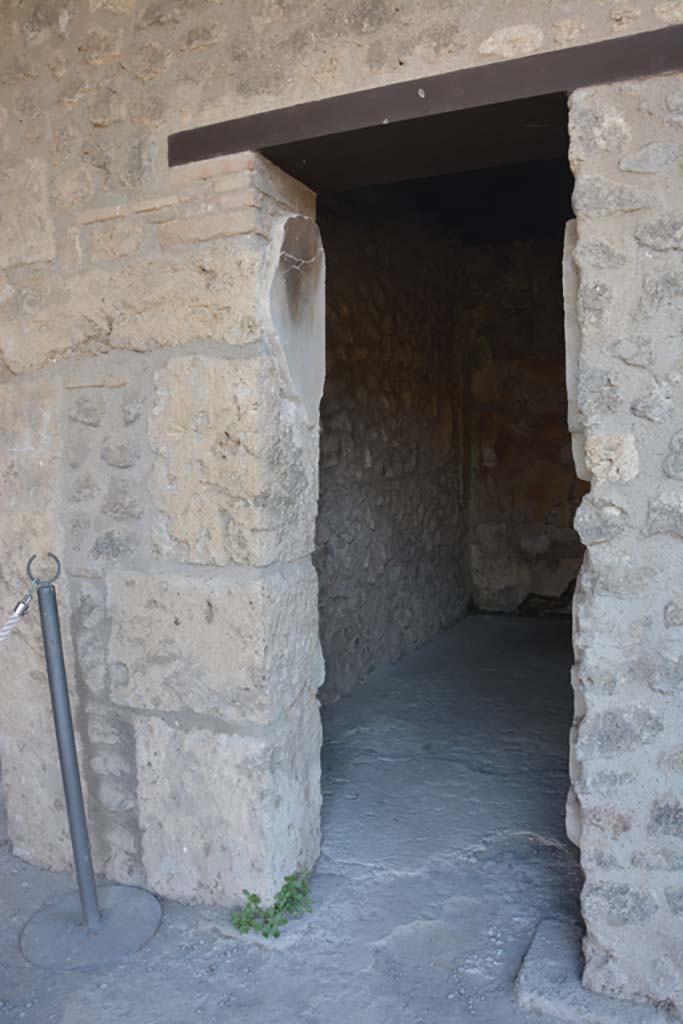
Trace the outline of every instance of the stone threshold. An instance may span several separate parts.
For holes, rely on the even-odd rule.
[[[593,993],[584,988],[581,981],[581,933],[576,923],[563,918],[548,918],[540,921],[515,983],[515,998],[523,1009],[574,1024],[680,1024],[679,1017],[655,1006],[627,1001]]]

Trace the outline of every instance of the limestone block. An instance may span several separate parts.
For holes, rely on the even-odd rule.
[[[253,581],[230,581],[220,577],[153,576],[131,573],[114,573],[109,576],[109,613],[113,629],[108,653],[118,669],[112,688],[112,700],[130,707],[178,712],[184,709],[217,716],[225,722],[271,722],[290,705],[303,690],[310,698],[322,681],[322,666],[317,627],[317,577],[311,565],[290,567],[286,573],[270,573]]]
[[[673,599],[668,602],[664,610],[664,620],[667,627],[678,627],[683,626],[683,594],[677,594]]]
[[[52,274],[35,284],[17,288],[15,295],[3,305],[0,314],[0,352],[14,372],[39,368],[61,357],[95,355],[117,349],[144,351],[186,344],[197,339],[209,339],[236,345],[252,343],[259,337],[259,282],[263,271],[265,251],[262,243],[253,238],[242,238],[226,243],[198,246],[189,254],[131,258],[115,268],[97,267],[82,274]]]
[[[139,247],[143,231],[142,225],[125,221],[115,221],[111,223],[96,224],[90,232],[90,250],[91,258],[97,261],[118,259],[135,253]]]
[[[683,431],[677,431],[672,437],[669,442],[668,453],[664,459],[663,468],[665,475],[674,479],[683,479]]]
[[[496,30],[482,42],[479,48],[479,53],[483,55],[501,59],[510,59],[523,56],[538,50],[542,45],[544,37],[543,31],[537,26],[528,24],[519,24],[504,27]]]
[[[143,860],[149,887],[164,895],[192,903],[202,902],[232,905],[242,900],[242,888],[257,892],[267,901],[271,899],[288,873],[313,866],[319,853],[320,769],[321,726],[317,702],[310,697],[290,711],[276,728],[246,736],[199,728],[185,732],[157,718],[140,718],[136,723],[139,804]]]
[[[611,709],[585,718],[580,727],[577,753],[581,760],[587,759],[594,753],[602,757],[614,757],[624,753],[628,753],[650,743],[664,731],[664,725],[660,718],[644,707],[636,706]]]
[[[609,481],[631,481],[639,474],[639,457],[634,435],[630,434],[612,436],[593,436],[588,439],[585,446],[586,464],[596,483],[600,484]]]
[[[62,209],[70,210],[81,206],[95,195],[96,187],[95,175],[89,166],[85,165],[64,171],[57,179],[54,186],[54,192],[57,205]]]
[[[569,105],[570,135],[570,159],[573,169],[577,168],[581,162],[591,160],[595,161],[604,154],[617,153],[624,149],[631,137],[632,130],[622,111],[618,107],[601,96],[599,89],[580,89],[571,94]]]
[[[2,671],[0,675],[0,756],[10,838],[17,854],[45,867],[62,870],[70,865],[70,849],[43,656],[38,613],[35,607],[2,647]],[[25,562],[31,553],[58,549],[58,508],[60,457],[61,387],[56,378],[48,380],[14,381],[0,388],[0,488],[3,526],[0,535],[0,563],[2,567],[3,601],[6,614],[26,590]],[[66,588],[60,589],[63,634],[67,645],[69,617]]]
[[[53,260],[55,255],[55,245],[47,191],[47,167],[43,159],[34,158],[25,160],[13,167],[0,168],[0,209],[2,213],[0,220],[0,268]]]
[[[599,915],[610,925],[619,925],[640,923],[652,916],[658,910],[658,904],[654,895],[650,890],[631,887],[620,883],[596,883],[585,886],[582,895],[582,903],[585,913],[591,917]]]
[[[676,374],[674,378],[654,379],[645,392],[635,399],[631,406],[631,410],[636,416],[658,422],[667,418],[673,413],[675,405],[675,386],[680,382],[680,377]]]
[[[215,239],[263,232],[258,211],[253,204],[202,217],[190,217],[161,224],[157,230],[159,241],[162,247],[169,247],[183,245]]]
[[[612,214],[629,212],[648,208],[652,203],[651,197],[644,191],[595,175],[584,174],[579,176],[573,195],[573,207],[578,217],[604,217]]]
[[[301,409],[281,396],[274,362],[266,357],[227,360],[201,356],[174,357],[156,376],[156,401],[149,420],[150,443],[156,457],[148,485],[161,519],[154,531],[154,542],[160,557],[214,566],[231,562],[265,565],[279,559],[290,560],[312,552],[317,498],[317,432],[307,428]]]
[[[649,174],[656,173],[675,162],[680,153],[679,147],[673,143],[659,142],[651,142],[637,151],[622,158],[619,165],[620,169],[631,172]]]
[[[588,495],[583,498],[575,516],[574,525],[585,545],[599,544],[609,541],[620,535],[629,525],[628,511],[607,499],[594,498]]]
[[[675,536],[683,538],[683,495],[678,493],[665,493],[651,499],[648,505],[647,532],[651,535],[656,534],[669,533]]]
[[[663,252],[683,249],[683,215],[677,214],[668,214],[654,221],[642,224],[636,231],[636,238],[641,245],[652,250]]]

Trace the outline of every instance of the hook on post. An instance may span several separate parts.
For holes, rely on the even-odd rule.
[[[53,560],[56,565],[56,571],[48,578],[44,579],[33,575],[32,570],[32,565],[37,556],[35,554],[30,557],[27,564],[27,574],[29,578],[34,586],[45,585],[54,583],[59,577],[61,573],[61,563],[59,558],[52,552],[47,552],[47,557]]]

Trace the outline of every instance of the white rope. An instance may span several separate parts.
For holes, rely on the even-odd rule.
[[[8,637],[24,616],[28,608],[22,601],[12,613],[2,627],[0,627],[0,644]]]
[[[24,616],[28,613],[37,581],[34,581],[32,586],[28,593],[20,600],[9,617],[0,629],[0,644],[5,641]]]

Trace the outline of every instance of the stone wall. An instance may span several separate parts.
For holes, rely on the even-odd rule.
[[[534,609],[570,607],[570,597],[560,600],[576,578],[582,559],[582,546],[572,526],[576,508],[585,487],[578,481],[572,459],[567,420],[564,325],[561,286],[562,234],[552,237],[470,246],[463,252],[461,289],[459,301],[461,330],[470,354],[472,481],[469,511],[471,589],[474,606],[487,611],[509,611],[533,605]]]
[[[683,366],[680,341],[683,328],[683,215],[681,167],[683,148],[683,75],[577,91],[571,98],[570,127],[578,238],[574,253],[578,274],[577,307],[579,339],[575,429],[592,485],[577,514],[577,527],[588,549],[575,600],[576,703],[572,764],[575,797],[570,803],[570,831],[579,842],[586,879],[582,902],[587,931],[585,983],[594,990],[670,1003],[683,1011],[683,947],[680,940],[683,905],[683,749],[681,743],[681,681],[683,669],[683,457]]]
[[[261,159],[247,154],[172,171],[155,194],[125,205],[91,205],[67,216],[73,249],[53,248],[45,182],[31,159],[2,178],[5,197],[23,201],[2,224],[5,258],[18,263],[7,270],[0,316],[0,348],[6,363],[2,387],[4,520],[1,562],[6,595],[20,593],[27,554],[48,549],[61,553],[67,572],[59,586],[96,868],[108,878],[140,883],[182,900],[231,903],[244,886],[272,895],[287,871],[316,862],[319,838],[319,715],[315,693],[323,678],[317,626],[317,580],[311,563],[317,495],[318,407],[324,370],[323,261],[311,194]],[[49,867],[66,868],[70,859],[36,618],[31,616],[4,651],[0,745],[11,840],[17,854]]]
[[[318,841],[318,715],[314,692],[321,678],[312,551],[317,469],[316,403],[322,368],[319,316],[301,317],[301,297],[320,288],[321,259],[311,227],[297,218],[312,213],[312,198],[261,160],[221,160],[168,173],[165,141],[170,131],[344,91],[654,28],[683,20],[680,0],[633,6],[577,0],[447,4],[434,0],[408,7],[361,1],[232,4],[192,0],[0,0],[0,342],[2,518],[0,573],[7,608],[23,590],[26,554],[51,547],[68,557],[59,591],[98,868],[111,877],[144,882],[173,897],[230,902],[244,885],[270,895],[286,869],[315,860]],[[681,888],[677,662],[680,655],[680,437],[675,315],[680,314],[680,223],[671,212],[682,104],[680,79],[581,93],[574,100],[572,128],[579,228],[581,356],[578,402],[593,487],[579,514],[589,554],[577,608],[577,733],[574,774],[585,850],[588,983],[597,988],[682,1002],[677,948]],[[35,614],[2,652],[0,747],[10,832],[17,853],[50,867],[67,867],[69,854]]]
[[[465,470],[463,428],[465,361],[455,324],[459,264],[457,239],[398,190],[369,190],[322,206],[319,217],[328,266],[327,311],[327,375],[322,407],[321,475],[316,564],[320,579],[321,638],[326,664],[325,695],[328,699],[348,691],[377,666],[392,662],[438,633],[462,614],[467,603],[466,558]]]
[[[384,0],[326,0],[313,4],[299,0],[261,0],[229,4],[220,0],[0,0],[3,31],[0,61],[0,146],[13,166],[21,156],[35,154],[69,174],[59,186],[65,198],[80,206],[83,192],[105,190],[122,196],[136,190],[142,178],[152,182],[165,160],[165,139],[169,131],[346,91],[655,29],[682,20],[680,0],[662,0],[638,6],[579,0],[566,0],[559,6],[543,0],[520,0],[513,9],[497,0],[466,0],[456,5],[438,0],[402,7]]]

